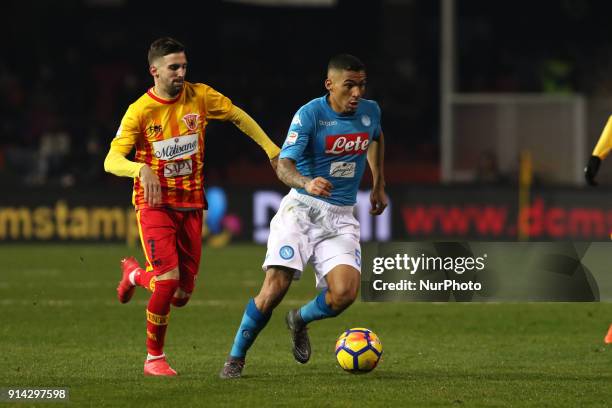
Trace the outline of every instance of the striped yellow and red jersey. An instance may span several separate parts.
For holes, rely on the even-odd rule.
[[[152,88],[129,107],[121,122],[118,132],[111,144],[111,149],[126,154],[135,146],[136,150],[135,159],[136,163],[145,163],[158,175],[161,185],[161,205],[176,208],[205,208],[203,168],[205,133],[206,124],[212,119],[227,120],[233,105],[231,100],[209,86],[201,83],[193,83],[185,82],[182,92],[172,100],[163,99],[155,95]],[[139,178],[134,178],[133,203],[137,209],[148,207]]]

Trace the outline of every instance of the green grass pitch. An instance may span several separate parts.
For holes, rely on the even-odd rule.
[[[132,254],[142,261],[139,248],[128,249],[120,245],[0,245],[0,387],[69,387],[71,406],[116,407],[122,406],[231,407],[303,406],[307,407],[394,406],[438,407],[471,406],[506,407],[609,406],[612,402],[612,350],[603,344],[603,337],[612,317],[612,304],[603,303],[459,304],[393,303],[375,304],[358,302],[341,316],[309,325],[314,355],[309,363],[302,366],[292,360],[289,336],[283,320],[286,311],[311,299],[315,294],[313,273],[308,269],[302,280],[295,283],[250,351],[242,380],[219,380],[218,373],[228,352],[247,299],[255,295],[263,277],[260,267],[265,248],[252,245],[236,245],[221,249],[204,248],[201,270],[195,294],[187,307],[172,310],[166,348],[170,363],[181,375],[176,378],[146,378],[142,375],[145,335],[144,311],[148,294],[140,287],[131,303],[122,306],[116,299],[115,288],[120,275],[118,261],[122,256]],[[383,360],[377,369],[363,376],[344,373],[336,364],[333,352],[336,337],[345,329],[357,326],[370,328],[379,335],[384,347]],[[12,404],[0,401],[0,408]]]

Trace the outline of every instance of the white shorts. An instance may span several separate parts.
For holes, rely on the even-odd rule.
[[[292,189],[289,194],[284,197],[276,214],[271,221],[266,257],[262,266],[265,272],[269,266],[284,266],[295,270],[294,279],[299,279],[307,263],[311,262],[314,268],[316,277],[316,286],[321,289],[327,287],[325,279],[326,274],[336,266],[342,264],[350,265],[361,272],[360,226],[353,214],[353,206],[336,206],[306,195],[301,194]]]

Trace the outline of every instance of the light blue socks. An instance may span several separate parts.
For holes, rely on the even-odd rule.
[[[265,327],[271,316],[271,314],[264,315],[255,305],[254,299],[251,299],[247,305],[239,328],[236,334],[230,354],[231,357],[244,358],[248,349],[249,349],[255,340],[259,332]]]

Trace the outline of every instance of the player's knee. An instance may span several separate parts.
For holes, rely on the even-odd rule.
[[[330,295],[331,306],[333,310],[341,311],[345,309],[351,305],[355,300],[357,296],[358,292],[358,286],[344,286],[339,288],[335,288],[329,291]]]
[[[180,288],[177,288],[171,301],[172,305],[176,307],[182,307],[186,305],[190,299],[191,293],[186,292],[183,288],[179,287]]]
[[[186,305],[189,302],[190,298],[189,296],[181,298],[175,297],[173,297],[171,302],[173,306],[178,307],[182,307]]]
[[[172,298],[176,291],[179,286],[179,279],[156,279],[152,292],[153,291],[154,295],[162,296],[167,299],[171,302]]]

